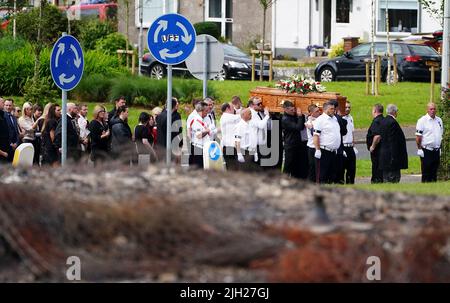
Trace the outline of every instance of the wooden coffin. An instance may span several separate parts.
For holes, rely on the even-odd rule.
[[[309,93],[305,95],[301,94],[293,93],[287,93],[283,90],[277,88],[261,87],[257,87],[250,91],[250,96],[257,96],[261,98],[264,106],[268,108],[270,112],[284,112],[281,104],[283,100],[288,100],[294,103],[296,107],[301,109],[303,113],[308,113],[308,106],[311,104],[316,104],[322,109],[323,104],[328,101],[332,99],[336,99],[339,104],[339,108],[342,113],[344,112],[345,108],[346,97],[342,96],[338,93],[333,92],[315,93]]]

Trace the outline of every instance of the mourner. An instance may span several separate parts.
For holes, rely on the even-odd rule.
[[[416,141],[418,150],[417,153],[420,156],[422,172],[422,182],[437,182],[437,172],[440,161],[441,145],[444,128],[442,119],[436,115],[436,105],[430,102],[427,106],[427,113],[417,121],[416,130]]]
[[[341,133],[339,124],[335,115],[335,108],[333,103],[328,102],[323,105],[323,114],[317,118],[314,124],[314,140],[316,164],[316,180],[320,183],[333,183],[335,179],[337,159],[337,151],[341,145]]]
[[[356,156],[358,152],[355,146],[354,141],[354,122],[353,118],[350,113],[351,113],[351,103],[347,100],[345,107],[345,113],[343,117],[347,122],[347,134],[343,137],[344,155],[345,155],[343,168],[342,173],[341,180],[344,179],[346,184],[355,184],[356,164]]]
[[[204,98],[204,102],[208,105],[208,113],[206,117],[205,116],[204,121],[211,132],[210,137],[210,141],[215,141],[217,138],[218,129],[216,125],[216,118],[214,110],[214,100],[210,97]]]
[[[308,108],[309,115],[306,123],[305,124],[305,128],[307,131],[308,140],[307,144],[308,148],[308,163],[309,167],[308,172],[308,180],[312,182],[316,182],[316,168],[315,151],[316,151],[313,140],[314,128],[314,123],[317,118],[321,115],[320,109],[316,104],[311,104]]]
[[[199,168],[204,168],[203,157],[203,148],[206,143],[210,141],[211,130],[209,129],[204,121],[204,119],[207,115],[209,111],[208,104],[202,101],[202,102],[197,103],[195,109],[197,113],[193,118],[190,125],[191,133],[191,143],[193,147],[193,152],[190,156],[190,164],[197,166]]]
[[[345,155],[343,142],[343,138],[347,133],[347,121],[342,118],[342,114],[340,110],[338,101],[334,99],[329,101],[334,106],[335,110],[335,115],[334,115],[338,122],[341,136],[341,143],[337,151],[336,158],[335,178],[334,183],[345,184],[344,175],[344,167]]]
[[[398,110],[397,106],[393,104],[389,104],[386,111],[387,115],[381,123],[381,141],[380,158],[381,168],[383,172],[383,182],[398,183],[400,180],[401,176],[400,169],[408,169],[408,159],[405,136],[399,124],[396,119],[398,114]]]
[[[251,112],[251,116],[250,125],[256,135],[257,139],[257,153],[255,157],[257,163],[263,165],[264,167],[264,163],[260,163],[261,157],[267,158],[270,152],[267,146],[267,139],[268,125],[270,117],[269,112],[267,108],[263,108],[262,100],[258,97],[252,97],[249,101],[248,106]]]
[[[75,122],[77,115],[76,105],[73,103],[67,103],[67,114],[66,112],[67,117],[66,121],[67,129],[67,159],[71,159],[71,160],[76,162],[80,159],[81,155],[81,149],[79,131]],[[61,154],[62,142],[62,123],[63,119],[60,119],[55,132],[55,144],[59,149]]]
[[[223,156],[226,164],[227,169],[231,170],[236,169],[236,158],[237,154],[235,148],[234,131],[241,118],[240,119],[240,115],[234,114],[235,111],[233,107],[230,103],[224,103],[221,108],[222,112],[222,115],[220,119],[220,127],[222,135],[221,144],[223,152]]]
[[[282,117],[281,122],[284,138],[284,153],[285,159],[283,172],[292,177],[299,178],[303,177],[302,170],[306,172],[307,167],[301,165],[305,163],[301,159],[302,150],[301,152],[302,144],[301,132],[305,127],[305,118],[300,109],[295,107],[291,101],[285,100],[284,99],[283,104],[284,113]]]
[[[370,155],[372,167],[371,183],[383,183],[383,177],[380,162],[380,146],[379,144],[381,140],[381,123],[384,119],[383,114],[384,109],[382,104],[375,104],[372,109],[372,113],[373,119],[368,131],[366,138],[366,142],[367,148],[370,151]]]
[[[239,163],[238,168],[239,170],[248,171],[253,171],[258,170],[258,166],[257,161],[258,161],[257,148],[257,139],[255,135],[255,128],[251,124],[252,114],[250,108],[242,109],[241,114],[240,113],[241,118],[234,131],[235,135],[235,145],[237,152],[237,159]]]

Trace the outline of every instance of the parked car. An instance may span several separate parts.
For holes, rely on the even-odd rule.
[[[244,80],[251,79],[252,63],[252,59],[245,53],[237,47],[229,44],[222,43],[224,50],[224,64],[222,69],[215,80],[236,79],[242,79]],[[141,69],[142,73],[148,75],[152,78],[159,79],[163,78],[166,74],[166,70],[167,66],[157,61],[149,52],[143,55],[143,61]],[[173,66],[173,74],[184,75],[189,75],[189,72],[184,62]],[[264,70],[263,75],[266,79],[269,75],[269,64],[266,60],[264,63]],[[258,78],[260,74],[260,59],[256,60],[255,73],[256,77]]]
[[[365,80],[366,67],[364,60],[371,57],[371,43],[365,43],[355,47],[341,56],[320,62],[315,69],[315,77],[316,81],[325,82],[340,80]],[[429,46],[410,43],[398,42],[391,42],[391,52],[396,53],[397,60],[398,78],[400,81],[409,80],[414,80],[429,81],[431,76],[426,61],[434,61],[440,63],[442,58],[436,50]],[[385,54],[387,49],[386,42],[375,42],[375,54]],[[387,57],[383,57],[382,61],[381,70],[382,80],[385,81],[387,77],[388,62]],[[440,78],[440,72],[438,68],[435,75],[437,82]]]
[[[60,9],[64,11],[68,10],[68,15],[72,15],[74,19],[76,17],[78,12],[79,12],[80,19],[84,19],[93,18],[98,19],[102,21],[109,20],[114,20],[117,18],[118,4],[116,3],[103,3],[102,0],[92,0],[85,2],[78,5],[73,5],[69,7],[60,7]]]

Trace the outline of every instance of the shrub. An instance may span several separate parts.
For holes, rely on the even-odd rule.
[[[22,89],[28,78],[33,75],[34,67],[34,58],[31,54],[31,48],[28,44],[27,47],[21,48],[14,51],[3,51],[0,49],[0,95],[17,95],[22,93]]]
[[[221,36],[220,32],[221,33],[219,28],[217,24],[213,22],[198,22],[200,23],[195,23],[194,26],[197,35],[206,34],[210,35],[214,37],[219,40]]]
[[[344,42],[341,42],[337,44],[331,46],[331,50],[328,56],[330,57],[328,58],[332,58],[336,57],[341,56],[344,54]]]
[[[103,38],[96,42],[96,44],[95,49],[98,50],[102,51],[110,55],[116,55],[118,49],[126,49],[126,44],[127,44],[125,36],[121,34],[116,32],[117,33],[112,33]],[[133,49],[131,45],[129,43],[129,50]]]
[[[49,102],[53,102],[58,96],[57,92],[51,87],[53,82],[50,76],[45,78],[38,78],[35,82],[35,78],[29,78],[26,83],[24,87],[24,101],[29,102],[33,104],[39,104],[43,106]]]
[[[87,75],[98,74],[102,74],[106,76],[112,77],[128,73],[125,67],[121,67],[118,60],[117,56],[109,55],[102,51],[96,50],[86,51],[84,57],[85,61],[84,74]]]
[[[95,49],[96,42],[110,34],[116,31],[116,26],[111,22],[104,22],[94,19],[96,20],[90,20],[85,22],[80,25],[79,32],[80,32],[79,37],[80,42],[85,50],[91,50]]]
[[[110,78],[102,74],[94,74],[83,77],[83,78],[78,85],[71,94],[71,96],[79,101],[83,101],[94,102],[100,103],[107,102],[112,83]]]

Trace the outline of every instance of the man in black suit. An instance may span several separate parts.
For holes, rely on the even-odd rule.
[[[8,126],[9,138],[10,143],[8,160],[11,162],[13,161],[13,157],[15,152],[15,150],[20,144],[21,143],[18,123],[17,119],[14,115],[13,113],[14,105],[14,101],[11,99],[5,99],[4,104],[4,115],[6,122]]]
[[[68,103],[67,106],[67,159],[71,159],[76,162],[81,158],[81,144],[80,140],[79,131],[76,125],[75,120],[77,116],[77,109],[75,103]],[[55,134],[55,145],[61,149],[62,145],[62,117],[58,123]]]
[[[7,163],[10,151],[10,147],[9,130],[7,122],[7,119],[3,110],[4,108],[4,99],[0,97],[0,164]]]
[[[382,171],[380,165],[380,146],[379,144],[381,140],[381,123],[384,119],[383,114],[384,108],[382,104],[375,104],[372,109],[372,113],[373,119],[368,131],[366,138],[367,149],[370,151],[370,154],[372,166],[372,172],[371,183],[383,183],[383,176]]]
[[[182,131],[182,123],[181,116],[178,111],[179,102],[176,98],[172,98],[172,120],[171,131],[172,153],[176,154],[175,161],[178,163],[181,159],[180,157],[183,144]],[[165,156],[167,144],[167,107],[161,113],[161,114],[157,116],[156,121],[158,133],[158,138],[157,142],[159,158],[161,159],[165,159]]]
[[[383,172],[383,182],[397,183],[400,182],[400,169],[408,169],[408,159],[405,136],[399,124],[396,119],[398,112],[397,106],[393,104],[389,104],[387,107],[387,115],[381,123],[381,141],[380,158],[381,168]]]

